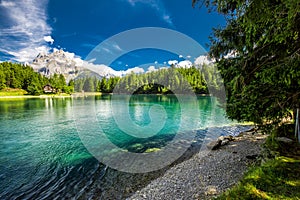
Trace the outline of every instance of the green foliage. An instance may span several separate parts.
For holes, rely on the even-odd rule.
[[[210,66],[203,66],[201,70],[195,67],[187,68],[179,68],[171,67],[167,69],[162,69],[155,71],[142,74],[138,74],[132,73],[125,76],[121,78],[116,77],[106,78],[102,78],[100,81],[95,78],[91,77],[82,78],[75,81],[75,90],[79,92],[83,90],[87,92],[94,91],[105,93],[118,93],[151,94],[169,94],[173,93],[182,94],[189,92],[194,92],[198,94],[207,94],[209,93],[207,84],[209,83],[210,88],[214,88],[216,90],[220,89],[220,84],[217,80],[216,72],[214,67]]]
[[[100,80],[99,80],[95,77],[87,77],[83,78],[77,79],[74,81],[75,88],[74,86],[76,92],[82,92],[80,91],[91,92],[97,92],[108,93],[112,93],[115,86],[118,82],[120,78],[119,77],[103,78]]]
[[[16,63],[6,62],[2,62],[0,65],[0,90],[5,88],[22,89],[28,92],[28,94],[37,95],[43,94],[43,89],[45,85],[49,84],[58,92],[64,92],[69,93],[73,92],[74,83],[71,82],[72,85],[67,86],[65,78],[61,73],[60,75],[54,74],[52,77],[48,78],[34,71],[30,66]]]
[[[219,28],[214,30],[214,34],[211,38],[211,56],[217,59],[217,65],[224,80],[227,94],[227,113],[229,117],[242,121],[252,121],[259,124],[271,123],[275,125],[280,123],[285,118],[291,118],[291,111],[300,106],[299,96],[300,92],[300,39],[299,35],[300,27],[300,5],[298,0],[267,0],[263,1],[259,0],[218,0],[214,1],[208,0],[203,0],[202,2],[212,10],[216,10],[227,18],[227,26]],[[194,0],[193,3],[200,2],[199,0]],[[228,53],[233,55],[227,58]]]
[[[26,94],[28,94],[28,92],[22,89],[14,89],[10,88],[7,88],[0,90],[0,96],[22,96]]]
[[[70,94],[74,92],[75,83],[74,80],[70,80],[67,87],[66,85],[64,88],[65,93]]]
[[[295,138],[294,135],[295,128],[294,124],[288,123],[284,124],[283,124],[277,128],[272,130],[264,145],[269,151],[271,156],[282,155],[286,156],[297,155],[298,153],[298,157],[300,154],[300,148],[299,144],[298,146],[294,143],[287,143],[278,141],[277,138],[280,137]]]
[[[265,144],[264,156],[263,160],[268,160],[259,166],[252,167],[245,175],[243,179],[234,187],[221,195],[217,199],[264,199],[299,199],[300,195],[300,146],[296,143],[288,143],[277,141],[275,137],[279,137],[283,136],[292,138],[294,134],[294,127],[290,124],[285,124],[272,131]]]
[[[178,68],[172,67],[142,74],[138,74],[132,73],[121,78],[117,77],[103,78],[100,80],[93,76],[72,80],[71,80],[67,86],[65,78],[62,74],[55,74],[49,78],[41,75],[33,70],[30,66],[14,63],[5,62],[0,64],[0,89],[7,88],[18,88],[23,89],[29,93],[27,94],[38,95],[43,94],[44,86],[49,85],[54,89],[54,93],[68,93],[85,91],[86,92],[95,92],[110,93],[114,92],[119,93],[150,94],[167,94],[174,93],[181,94],[193,91],[198,94],[209,94],[208,87],[218,90],[220,84],[217,79],[215,68],[212,66],[202,66],[201,70],[195,67],[187,68]]]
[[[42,85],[37,77],[33,77],[33,78],[30,84],[27,88],[28,93],[31,94],[35,95],[39,95],[43,93],[43,90]]]
[[[220,200],[224,200],[231,199],[231,200],[238,199],[252,200],[257,199],[299,199],[300,193],[300,160],[295,158],[285,157],[281,156],[273,160],[270,160],[261,166],[252,168],[245,176],[238,185],[223,194],[216,199]]]

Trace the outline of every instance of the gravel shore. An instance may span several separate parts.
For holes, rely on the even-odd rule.
[[[132,200],[151,199],[159,200],[174,199],[185,199],[189,200],[194,199],[210,199],[236,184],[243,176],[248,167],[254,162],[256,157],[261,153],[262,149],[261,144],[265,141],[266,135],[262,135],[258,133],[248,132],[242,133],[227,145],[223,146],[216,150],[211,151],[207,150],[201,151],[193,156],[193,157],[178,164],[169,169],[160,177],[151,181],[147,186],[135,192],[131,197],[127,198]]]

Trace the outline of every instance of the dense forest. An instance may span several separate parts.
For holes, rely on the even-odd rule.
[[[68,85],[67,84],[64,76],[62,75],[54,74],[52,77],[48,78],[34,71],[30,66],[16,63],[2,62],[0,65],[0,90],[7,88],[16,88],[26,90],[28,94],[37,95],[44,93],[44,86],[49,85],[57,92],[72,93],[74,89],[74,82],[70,81]]]
[[[215,68],[211,66],[202,66],[201,70],[195,67],[187,68],[175,68],[173,65],[169,68],[161,69],[156,71],[139,74],[132,73],[128,75],[121,78],[117,77],[103,78],[100,80],[95,77],[88,77],[75,80],[75,91],[80,92],[80,91],[93,92],[112,93],[145,94],[166,94],[177,93],[181,94],[189,92],[194,92],[198,94],[207,94],[211,92],[207,88],[213,88],[218,90],[220,84],[216,76]]]
[[[176,68],[173,66],[155,71],[142,74],[131,73],[121,78],[119,77],[102,78],[101,80],[93,76],[88,76],[74,80],[72,80],[67,84],[65,78],[62,74],[55,74],[49,78],[46,77],[36,72],[29,66],[15,63],[5,62],[0,63],[0,90],[6,88],[17,88],[25,90],[30,94],[37,95],[44,93],[44,88],[47,84],[53,88],[54,93],[59,93],[86,92],[118,93],[139,94],[168,94],[177,93],[181,94],[189,92],[193,92],[199,94],[207,94],[211,92],[207,88],[213,88],[218,90],[219,86],[218,80],[216,77],[216,72],[214,67],[210,66],[202,66],[201,69],[196,67],[186,68]]]

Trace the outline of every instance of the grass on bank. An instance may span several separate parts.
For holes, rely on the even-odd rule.
[[[274,139],[278,134],[278,130],[270,135],[266,143],[267,148],[269,148],[275,157],[258,166],[252,168],[247,172],[242,180],[234,187],[215,199],[222,200],[242,199],[247,200],[265,199],[270,200],[300,200],[300,145],[296,143],[288,144],[279,142]],[[288,130],[284,130],[279,136],[283,135],[293,137],[292,129]]]
[[[49,94],[33,95],[29,95],[28,92],[22,89],[6,88],[1,90],[0,91],[0,97],[19,97],[17,96],[24,97],[59,97],[63,96],[66,97],[70,96],[70,94],[64,93],[60,93],[52,94],[54,93]],[[99,92],[80,92],[78,93],[72,93],[73,96],[94,96],[103,95],[103,93]]]
[[[247,200],[264,199],[278,199],[295,200],[300,199],[300,160],[283,156],[280,156],[263,164],[262,166],[250,169],[241,182],[236,186],[230,190],[226,192],[216,199],[222,200],[233,199],[243,199]]]
[[[26,91],[22,89],[21,89],[6,88],[1,90],[0,91],[0,96],[22,96],[28,94],[27,91]]]

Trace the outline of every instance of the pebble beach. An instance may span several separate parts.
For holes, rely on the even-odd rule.
[[[243,176],[249,167],[253,165],[261,153],[263,149],[262,145],[266,139],[266,135],[253,132],[245,132],[234,138],[234,140],[216,150],[209,150],[201,151],[195,154],[189,159],[182,162],[170,168],[161,176],[153,180],[143,188],[137,191],[127,199],[131,200],[152,199],[185,199],[189,200],[194,199],[211,199],[235,185]]]

